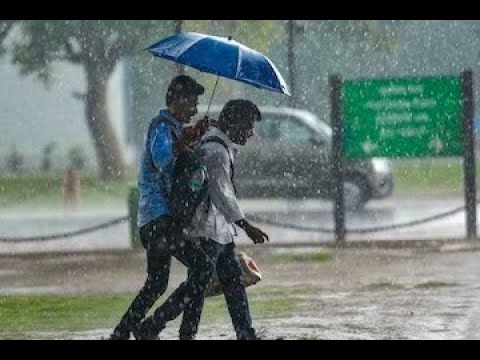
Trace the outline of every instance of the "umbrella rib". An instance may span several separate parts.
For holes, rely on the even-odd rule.
[[[240,47],[237,47],[238,54],[237,58],[236,75],[235,73],[236,78],[239,78],[240,69],[240,65],[242,61],[242,52]]]

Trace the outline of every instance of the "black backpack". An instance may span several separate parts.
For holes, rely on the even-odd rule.
[[[182,229],[190,225],[200,203],[205,199],[209,202],[209,198],[207,194],[208,188],[208,177],[207,168],[203,160],[204,152],[200,145],[210,142],[216,142],[222,145],[228,150],[228,146],[223,140],[216,136],[212,136],[201,140],[192,150],[184,151],[177,157],[175,164],[172,185],[169,200],[171,214],[175,221],[175,224]],[[231,161],[230,163],[233,170],[233,165]],[[207,211],[210,208],[208,204]]]
[[[188,226],[191,222],[199,205],[206,196],[208,185],[207,169],[201,158],[201,154],[195,150],[188,150],[180,153],[175,162],[171,190],[170,189],[169,200],[170,210],[176,226],[182,229]]]

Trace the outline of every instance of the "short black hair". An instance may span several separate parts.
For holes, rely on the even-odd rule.
[[[176,97],[180,97],[191,96],[195,96],[202,95],[205,91],[204,87],[191,77],[187,75],[179,75],[173,78],[168,88],[166,96],[166,103],[168,107]]]
[[[236,125],[236,124],[248,121],[251,125],[252,124],[257,121],[261,121],[262,117],[259,109],[251,100],[238,99],[227,101],[219,116],[218,122],[225,126]]]

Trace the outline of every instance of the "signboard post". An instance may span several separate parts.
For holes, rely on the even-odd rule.
[[[461,76],[463,111],[464,148],[464,184],[466,212],[467,239],[476,239],[477,235],[476,210],[476,172],[474,148],[474,126],[473,122],[474,112],[473,89],[473,74],[471,70],[467,70],[462,72]]]
[[[332,168],[334,179],[336,178],[334,196],[334,203],[335,239],[337,243],[345,240],[345,215],[344,192],[344,171],[343,140],[343,127],[342,104],[342,81],[339,75],[333,75],[329,77],[329,82],[331,101],[332,106],[331,110],[332,140]]]

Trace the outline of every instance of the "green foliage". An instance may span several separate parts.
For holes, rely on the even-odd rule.
[[[18,151],[16,147],[17,146],[13,146],[10,153],[8,155],[6,161],[7,169],[12,173],[19,173],[23,171],[23,169],[25,161],[23,154]]]
[[[141,53],[149,43],[166,34],[166,30],[171,28],[171,20],[162,21],[154,20],[26,20],[20,22],[21,35],[12,44],[12,61],[20,66],[21,73],[26,74],[35,73],[48,86],[53,68],[53,63],[57,61],[64,61],[87,66],[96,65],[99,71],[108,76],[118,62],[125,57]]]
[[[323,27],[326,32],[337,34],[343,41],[360,41],[361,46],[371,47],[375,50],[387,51],[391,49],[394,43],[394,39],[382,26],[378,20],[317,20]]]
[[[68,151],[68,155],[69,167],[73,169],[79,170],[83,170],[85,168],[87,161],[87,156],[84,150],[81,146],[74,146]]]
[[[252,48],[262,52],[268,51],[271,44],[282,37],[283,27],[283,21],[275,20],[191,20],[186,20],[183,28],[187,31],[203,32],[207,34],[226,37],[231,36],[235,40],[240,42]]]
[[[53,153],[57,145],[55,141],[54,141],[45,145],[42,152],[42,157],[41,170],[44,171],[49,171],[53,168],[52,157]]]

